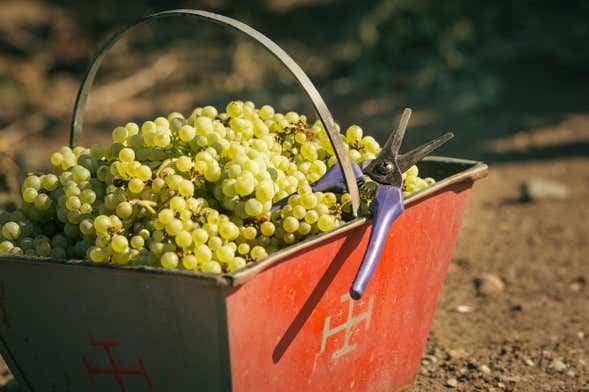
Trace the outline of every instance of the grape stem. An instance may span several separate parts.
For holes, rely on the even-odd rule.
[[[138,205],[147,209],[150,213],[154,214],[156,213],[156,209],[152,208],[158,204],[154,201],[138,199],[131,199],[133,200],[129,200],[129,203],[133,205]],[[167,201],[170,200],[169,198]]]
[[[172,162],[172,159],[165,159],[161,164],[159,168],[156,172],[156,176],[159,177],[160,177],[161,173],[165,168],[169,167]]]

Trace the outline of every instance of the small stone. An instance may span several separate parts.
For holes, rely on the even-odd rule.
[[[526,365],[531,367],[536,365],[535,364],[530,358],[529,358],[524,356],[523,361]]]
[[[456,378],[451,378],[446,381],[446,385],[451,388],[456,388],[458,386],[458,382]]]
[[[456,307],[456,311],[459,313],[468,313],[472,311],[472,309],[470,306],[466,305],[460,305]]]
[[[556,200],[561,200],[569,198],[570,193],[567,187],[560,183],[555,181],[538,177],[536,178],[531,178],[524,182],[521,187],[522,199],[528,201],[534,201],[547,199]]]
[[[561,372],[565,370],[566,370],[567,366],[563,361],[559,359],[555,359],[549,366],[551,368],[555,370],[556,371]]]
[[[572,378],[576,376],[576,372],[572,370],[570,370],[566,373],[567,375],[567,376]]]
[[[505,376],[504,378],[503,376],[503,381],[505,381],[507,383],[516,383],[520,381],[520,377],[516,376]]]
[[[466,357],[468,355],[465,350],[461,349],[456,349],[454,350],[450,350],[448,353],[449,357],[454,360]]]
[[[505,384],[501,382],[500,381],[497,385],[499,388],[504,389],[505,389]]]
[[[491,373],[491,369],[486,365],[481,365],[480,368],[481,372],[485,374],[489,374]]]
[[[424,365],[433,365],[437,363],[438,362],[438,358],[436,356],[432,355],[424,355],[421,362]]]
[[[580,276],[573,282],[569,285],[569,289],[574,292],[578,292],[582,290],[584,287],[586,283],[585,278],[581,276]]]
[[[485,273],[479,278],[475,279],[475,285],[477,289],[478,294],[484,296],[491,296],[499,294],[504,291],[505,285],[503,281],[497,276],[493,274]]]

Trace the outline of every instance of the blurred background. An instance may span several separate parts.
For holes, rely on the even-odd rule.
[[[416,386],[428,390],[465,385],[524,390],[552,384],[555,390],[587,390],[587,333],[589,301],[585,283],[589,276],[584,256],[589,250],[586,200],[589,185],[589,1],[496,1],[491,2],[414,0],[271,0],[135,1],[0,0],[0,209],[18,206],[19,183],[28,170],[48,168],[50,152],[68,142],[69,128],[77,89],[94,53],[114,31],[151,12],[175,8],[206,9],[239,19],[272,38],[310,75],[342,128],[356,123],[383,142],[406,106],[414,110],[406,139],[406,149],[451,129],[457,136],[440,154],[486,161],[491,167],[490,176],[475,188]],[[105,59],[89,97],[83,143],[108,142],[113,128],[129,121],[141,122],[174,111],[190,113],[194,107],[211,103],[222,109],[230,99],[251,99],[259,105],[271,104],[281,111],[297,110],[313,116],[312,108],[290,75],[270,56],[252,42],[214,24],[174,17],[135,29],[113,48]],[[468,306],[468,312],[455,312],[459,306]]]

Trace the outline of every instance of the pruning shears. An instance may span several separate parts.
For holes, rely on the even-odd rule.
[[[404,154],[400,154],[399,151],[412,110],[406,108],[403,113],[398,127],[392,132],[381,151],[375,159],[362,162],[362,166],[351,162],[358,185],[364,183],[364,175],[368,177],[379,184],[376,189],[369,209],[373,218],[373,226],[368,245],[360,267],[350,289],[350,297],[356,300],[361,298],[372,276],[380,258],[388,232],[393,223],[404,210],[401,186],[403,182],[402,174],[430,153],[444,144],[453,137],[451,131]],[[313,192],[346,192],[346,187],[344,178],[340,165],[333,165],[321,178],[311,185]],[[286,204],[288,197],[276,203],[273,207],[277,208]]]

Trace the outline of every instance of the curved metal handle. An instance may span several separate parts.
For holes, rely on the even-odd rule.
[[[356,300],[361,298],[372,276],[381,256],[388,232],[391,226],[398,216],[403,212],[404,208],[401,189],[397,187],[389,185],[380,185],[377,189],[373,200],[371,204],[370,209],[373,215],[373,223],[369,241],[363,260],[352,285],[350,289],[350,295],[352,299]]]
[[[205,11],[184,9],[179,9],[156,13],[142,18],[118,31],[98,50],[85,75],[77,95],[73,115],[70,136],[70,143],[72,147],[78,144],[81,135],[88,92],[92,85],[103,58],[107,52],[119,39],[122,35],[135,27],[157,18],[162,18],[176,16],[194,17],[231,27],[256,41],[282,63],[289,71],[303,88],[311,101],[321,120],[324,125],[343,173],[347,189],[351,196],[353,213],[356,217],[360,202],[359,193],[351,163],[337,129],[333,117],[319,93],[309,78],[295,61],[275,43],[259,32],[243,23],[231,18]]]

